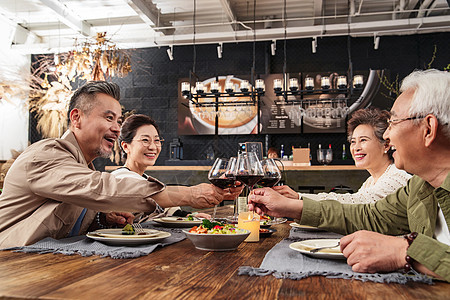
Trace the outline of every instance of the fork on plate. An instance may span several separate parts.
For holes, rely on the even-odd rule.
[[[315,253],[321,250],[326,249],[336,248],[336,247],[340,246],[340,240],[337,244],[337,245],[322,247],[320,247],[313,249],[310,250],[310,253]]]
[[[139,223],[133,223],[132,225],[134,229],[137,234],[144,233],[145,233],[145,231],[141,224]]]

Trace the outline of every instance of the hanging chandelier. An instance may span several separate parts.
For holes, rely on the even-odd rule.
[[[336,118],[343,118],[349,113],[348,100],[352,98],[356,92],[361,93],[364,82],[362,75],[356,75],[352,77],[352,71],[348,76],[335,73],[320,75],[318,74],[314,77],[308,75],[303,78],[291,77],[290,79],[287,72],[286,49],[287,33],[286,18],[286,13],[287,9],[286,0],[284,0],[283,13],[284,41],[284,58],[282,79],[277,78],[273,80],[273,89],[276,96],[281,98],[284,103],[294,105],[299,105],[298,110],[300,117],[313,119],[328,116]],[[317,41],[317,37],[314,37],[312,51],[316,54]],[[353,79],[349,85],[347,78]]]
[[[243,80],[236,82],[228,79],[223,82],[217,75],[212,82],[207,83],[200,81],[198,76],[195,74],[196,60],[196,47],[195,43],[196,27],[196,0],[194,0],[193,29],[193,44],[194,52],[193,67],[189,77],[189,81],[181,82],[181,93],[186,98],[196,107],[215,107],[218,112],[218,106],[236,106],[257,105],[261,97],[265,92],[265,84],[263,79],[255,79],[255,54],[256,32],[256,19],[255,21],[256,0],[254,0],[253,31],[253,62],[251,70],[251,81]],[[220,45],[220,53],[219,58],[222,58],[222,45]],[[228,98],[234,98],[235,101],[228,101]],[[240,100],[235,100],[236,98],[240,98]]]
[[[55,59],[56,71],[61,76],[66,76],[70,81],[74,81],[78,77],[87,81],[94,80],[104,80],[109,77],[125,77],[131,70],[131,55],[128,51],[118,48],[115,43],[106,37],[107,32],[97,33],[95,39],[85,41],[81,43],[75,41],[74,49],[63,55],[55,54]]]

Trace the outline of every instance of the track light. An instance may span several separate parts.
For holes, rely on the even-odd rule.
[[[224,43],[219,43],[219,45],[217,47],[217,54],[219,59],[222,58],[223,44]]]
[[[173,60],[173,45],[168,46],[171,48],[167,49],[167,53],[169,57],[170,60]]]
[[[312,44],[312,53],[316,53],[317,43],[317,37],[313,37]]]
[[[276,40],[272,40],[271,47],[271,55],[273,56],[275,55],[276,47]]]
[[[376,32],[374,35],[374,49],[377,50],[379,46],[380,38],[381,37],[377,36]]]

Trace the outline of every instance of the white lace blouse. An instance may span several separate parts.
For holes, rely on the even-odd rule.
[[[323,193],[313,194],[299,193],[300,197],[306,197],[317,201],[326,200],[336,200],[342,203],[357,204],[374,203],[380,199],[394,192],[401,187],[405,186],[407,182],[412,176],[405,171],[397,169],[393,163],[387,167],[385,172],[381,175],[375,183],[374,180],[372,176],[371,176],[365,181],[357,192],[352,194],[349,193],[341,194],[331,192],[329,193]]]

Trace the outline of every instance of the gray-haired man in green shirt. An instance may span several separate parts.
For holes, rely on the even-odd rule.
[[[396,167],[414,175],[405,187],[373,204],[342,204],[332,200],[317,202],[306,198],[302,200],[287,198],[269,188],[254,190],[254,194],[249,197],[249,208],[259,213],[265,213],[278,217],[286,216],[298,219],[300,223],[348,235],[341,239],[341,250],[354,271],[371,273],[413,268],[418,271],[450,282],[450,236],[449,232],[450,214],[450,73],[436,70],[414,71],[402,81],[401,93],[392,107],[389,126],[384,135],[385,140],[389,140],[392,148],[396,150],[394,156]]]

